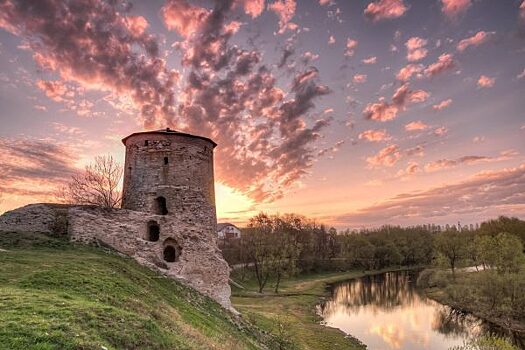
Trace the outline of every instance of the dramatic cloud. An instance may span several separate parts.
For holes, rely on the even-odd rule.
[[[446,185],[423,191],[400,194],[382,203],[364,208],[352,213],[339,216],[333,221],[343,225],[380,225],[386,222],[393,224],[405,224],[409,222],[413,224],[419,219],[421,223],[445,219],[450,221],[459,219],[479,221],[505,213],[507,215],[525,215],[525,163],[518,167],[492,171],[485,171],[473,176],[467,180],[453,184]]]
[[[168,0],[161,10],[161,12],[164,22],[168,29],[177,31],[182,36],[187,37],[196,32],[208,17],[210,12],[207,9],[191,5],[191,4],[184,0]]]
[[[372,56],[362,60],[363,65],[364,64],[371,65],[376,63],[377,62],[377,58],[376,56]]]
[[[436,104],[431,107],[435,110],[442,110],[450,106],[452,102],[452,99],[447,99],[442,101],[437,104]]]
[[[364,11],[364,15],[368,18],[373,21],[378,21],[388,19],[394,19],[403,16],[408,9],[403,0],[378,0],[368,4]]]
[[[296,0],[276,0],[275,2],[271,3],[268,7],[271,11],[275,12],[279,18],[279,33],[283,33],[286,29],[288,24],[295,15],[296,7]]]
[[[478,87],[481,88],[489,88],[494,86],[495,82],[495,78],[493,78],[483,75],[481,75],[477,82]]]
[[[424,70],[424,66],[420,64],[413,64],[411,63],[400,69],[400,70],[396,76],[396,79],[403,81],[408,81],[414,74],[417,77],[421,76],[421,72]]]
[[[22,138],[14,139],[0,138],[0,167],[2,170],[2,175],[0,178],[0,185],[5,195],[27,196],[34,200],[36,198],[43,200],[49,199],[61,184],[69,180],[70,176],[79,170],[73,166],[77,159],[70,147],[61,145],[54,141]]]
[[[478,46],[490,40],[495,34],[495,32],[491,32],[479,31],[479,32],[472,36],[468,38],[462,40],[458,43],[457,47],[458,51],[463,51],[469,47],[472,46]]]
[[[429,65],[424,71],[425,76],[429,77],[433,77],[440,74],[445,72],[454,68],[456,64],[453,58],[453,54],[443,54],[439,56],[438,61],[434,63]]]
[[[370,129],[372,130],[367,130],[360,133],[358,136],[359,139],[363,139],[372,142],[380,142],[388,140],[392,139],[391,138],[386,131],[387,130],[374,130]]]
[[[290,91],[286,93],[276,85],[276,79],[272,71],[261,62],[261,53],[254,50],[244,50],[229,42],[235,31],[227,20],[235,5],[234,1],[219,1],[198,30],[183,43],[185,50],[182,63],[187,69],[178,107],[179,124],[173,126],[190,131],[198,130],[200,134],[211,137],[221,146],[217,148],[216,160],[218,180],[229,186],[239,190],[257,201],[269,201],[279,198],[286,189],[298,181],[312,165],[317,154],[312,144],[320,137],[320,131],[328,125],[330,118],[309,122],[305,119],[314,107],[314,100],[330,92],[329,88],[319,84],[318,70],[314,67],[308,67],[296,73],[290,85]],[[295,10],[295,1],[276,1],[270,5],[271,9],[279,14],[283,25],[292,17]],[[293,54],[293,48],[287,48],[277,68],[285,66],[287,58]]]
[[[442,11],[448,18],[453,20],[456,19],[461,15],[466,12],[466,11],[471,5],[471,0],[441,0],[442,6]]]
[[[382,122],[392,120],[397,117],[398,112],[405,110],[407,105],[410,104],[424,102],[429,97],[429,93],[423,90],[416,90],[414,91],[409,89],[409,84],[405,83],[396,90],[392,98],[392,102],[389,103],[382,99],[375,103],[369,103],[363,111],[365,118]]]
[[[16,2],[8,0],[0,3],[0,27],[24,38],[33,52],[34,59],[42,69],[58,72],[63,80],[74,81],[89,88],[111,91],[115,93],[130,96],[137,109],[141,111],[146,127],[152,126],[157,118],[161,118],[170,123],[174,117],[173,109],[174,95],[173,89],[178,73],[167,69],[164,61],[159,55],[156,39],[144,31],[146,24],[144,19],[125,15],[128,9],[123,4],[98,0],[71,2],[52,0],[34,3]]]
[[[428,128],[429,126],[423,122],[421,121],[413,121],[415,122],[411,122],[405,125],[405,130],[408,131],[413,131],[424,130]]]
[[[427,43],[427,40],[423,39],[419,37],[410,37],[405,44],[407,51],[407,60],[412,62],[421,60],[427,56],[428,50],[424,47]]]
[[[381,149],[376,155],[366,158],[367,162],[371,168],[376,167],[380,167],[384,166],[386,167],[390,167],[397,163],[401,157],[401,153],[399,147],[394,144]]]
[[[348,38],[347,41],[346,45],[345,56],[349,56],[350,57],[354,55],[355,49],[356,49],[358,45],[358,42],[359,41]]]

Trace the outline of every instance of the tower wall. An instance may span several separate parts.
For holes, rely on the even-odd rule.
[[[172,219],[189,224],[197,223],[202,227],[208,228],[207,233],[214,236],[216,228],[216,220],[213,163],[213,150],[215,145],[211,140],[173,132],[164,133],[141,133],[132,135],[124,140],[126,151],[122,208],[160,215],[165,214],[167,219]]]

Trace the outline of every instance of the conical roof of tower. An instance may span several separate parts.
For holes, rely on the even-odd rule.
[[[139,132],[133,133],[122,139],[122,141],[125,145],[127,139],[131,137],[136,135],[153,134],[175,135],[183,136],[192,138],[196,138],[208,141],[212,143],[214,148],[217,144],[211,139],[206,137],[182,132],[168,128],[164,129],[155,130],[149,131]]]

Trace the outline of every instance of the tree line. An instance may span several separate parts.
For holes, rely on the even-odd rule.
[[[509,272],[521,270],[525,235],[525,221],[514,218],[503,217],[485,222],[476,228],[451,226],[439,232],[436,225],[428,225],[405,227],[387,225],[380,228],[338,232],[335,228],[330,228],[313,220],[297,214],[271,215],[260,213],[250,219],[246,228],[242,230],[241,238],[220,240],[219,244],[225,258],[234,268],[241,279],[254,276],[258,285],[259,293],[268,287],[268,282],[272,280],[274,292],[278,292],[282,279],[302,273],[308,273],[320,271],[341,271],[354,269],[377,270],[396,266],[429,266],[433,264],[449,267],[454,275],[457,267],[469,265]]]

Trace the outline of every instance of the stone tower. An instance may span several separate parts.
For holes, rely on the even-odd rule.
[[[216,144],[210,139],[168,129],[134,133],[122,140],[126,149],[122,208],[170,217],[182,222],[203,225],[215,235],[216,223],[213,160],[213,151]]]

